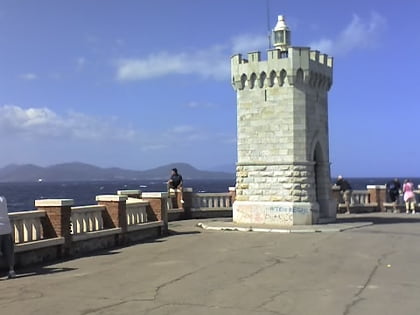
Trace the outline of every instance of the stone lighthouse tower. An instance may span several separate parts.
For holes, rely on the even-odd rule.
[[[232,57],[231,62],[232,84],[237,93],[237,116],[238,158],[236,174],[236,200],[233,206],[233,220],[239,223],[289,225],[312,224],[335,220],[336,211],[330,199],[330,174],[328,128],[328,92],[332,84],[333,58],[307,47],[291,47],[291,34],[283,16],[279,16],[278,21],[273,31],[273,49],[268,50],[267,60],[262,60],[260,52],[250,52],[246,60],[239,54]]]

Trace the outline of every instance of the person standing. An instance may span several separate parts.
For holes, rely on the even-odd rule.
[[[405,205],[406,209],[406,213],[408,213],[412,210],[412,214],[415,214],[415,202],[416,202],[414,190],[414,185],[411,181],[410,179],[406,179],[405,181],[404,179],[403,189]]]
[[[397,207],[398,201],[399,196],[401,188],[401,185],[398,179],[396,178],[387,184],[388,192],[389,197],[393,205],[393,209],[394,213],[397,213],[398,211]]]
[[[346,209],[346,214],[350,214],[350,205],[352,192],[352,188],[348,181],[344,179],[340,174],[337,179],[336,184],[340,189],[341,195],[345,205]]]
[[[8,265],[9,269],[8,275],[8,279],[15,278],[16,274],[14,270],[15,259],[14,256],[14,243],[12,235],[12,229],[9,218],[8,213],[6,197],[0,196],[0,249],[5,260]]]

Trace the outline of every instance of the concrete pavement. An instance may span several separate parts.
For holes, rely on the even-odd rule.
[[[200,220],[170,222],[171,235],[154,241],[98,253],[94,255],[27,270],[17,270],[20,275],[17,279],[0,281],[0,308],[2,314],[151,314],[303,314],[359,314],[420,314],[420,215],[390,214],[351,215],[339,218],[338,224],[352,224],[369,221],[374,224],[339,232],[325,233],[264,233],[203,230],[195,225],[200,222],[210,225],[218,220]]]

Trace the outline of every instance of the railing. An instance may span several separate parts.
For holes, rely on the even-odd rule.
[[[129,198],[126,204],[127,222],[128,227],[129,226],[148,222],[147,217],[147,213],[146,209],[148,202],[142,201],[137,200],[133,198]]]
[[[105,207],[97,205],[90,205],[92,206],[87,206],[71,207],[71,226],[72,224],[71,234],[75,235],[83,233],[96,231],[103,230],[104,226],[103,221],[102,212],[105,211]]]
[[[19,244],[20,243],[36,241],[43,239],[43,230],[42,221],[46,215],[45,211],[24,211],[22,212],[18,212],[10,213],[9,216],[15,243]]]
[[[364,190],[354,190],[352,193],[350,205],[368,205],[371,203],[370,200],[370,194],[368,191]]]
[[[192,210],[196,209],[205,210],[232,210],[232,204],[231,195],[228,193],[195,193],[192,197]]]

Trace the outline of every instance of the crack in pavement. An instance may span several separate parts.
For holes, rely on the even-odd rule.
[[[377,261],[376,264],[373,268],[369,274],[367,279],[363,285],[361,287],[355,294],[351,303],[347,304],[344,310],[343,315],[349,315],[351,312],[352,308],[360,302],[364,300],[365,299],[361,296],[369,285],[377,271],[383,260],[387,258],[390,255],[394,253],[394,251],[392,251],[388,253],[384,253]]]
[[[184,306],[193,307],[198,307],[214,309],[223,310],[239,310],[245,312],[251,312],[251,311],[255,314],[262,312],[266,313],[270,313],[274,315],[280,315],[282,314],[274,311],[266,310],[263,311],[259,310],[254,310],[246,308],[244,308],[236,306],[230,306],[216,305],[210,304],[188,303],[166,303],[147,309],[144,314],[146,315],[153,311],[155,311],[164,307],[175,307],[179,306],[180,307]]]
[[[277,265],[282,263],[282,260],[275,258],[273,262],[271,264],[264,266],[249,274],[245,276],[238,278],[238,281],[243,281],[253,277],[258,274],[264,271]]]
[[[255,310],[262,309],[263,309],[266,311],[271,312],[277,314],[284,314],[284,313],[272,311],[268,309],[265,308],[266,305],[272,302],[278,297],[284,294],[284,293],[288,293],[288,290],[283,290],[271,296],[267,299],[257,306],[256,305]]]
[[[160,290],[172,284],[184,279],[185,278],[197,272],[204,268],[199,268],[199,269],[187,273],[180,276],[176,278],[166,282],[160,285],[155,288],[155,293],[153,298],[154,302],[158,297]]]
[[[159,293],[159,291],[167,286],[177,282],[195,273],[201,269],[203,268],[201,268],[194,271],[189,272],[180,276],[176,278],[163,283],[155,288],[154,296],[151,298],[145,298],[141,299],[137,298],[131,298],[123,300],[94,309],[89,309],[81,312],[80,314],[82,315],[86,315],[96,313],[107,309],[110,308],[132,302],[155,302],[158,297]]]

